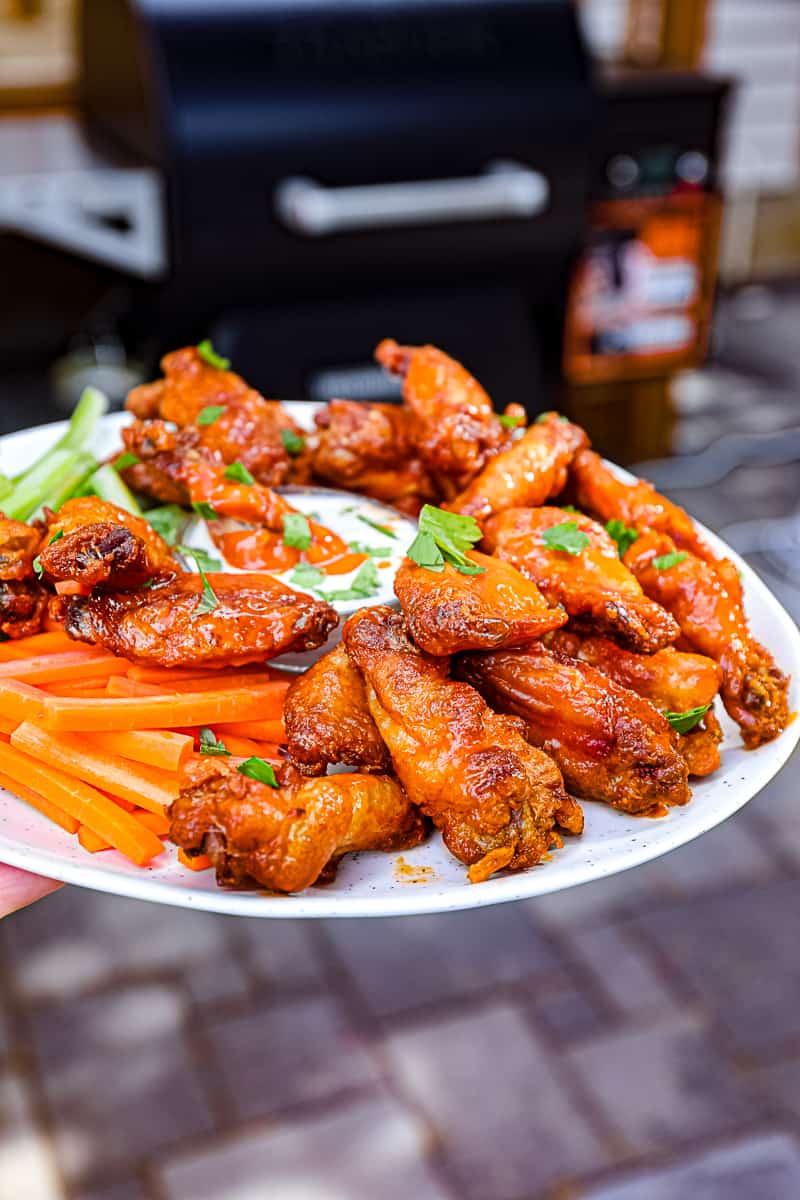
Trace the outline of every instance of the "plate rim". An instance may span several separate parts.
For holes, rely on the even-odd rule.
[[[750,802],[786,766],[800,739],[800,721],[796,720],[772,744],[768,760],[758,769],[757,751],[747,752],[753,768],[727,812],[710,820],[691,822],[691,814],[702,810],[697,796],[685,808],[672,810],[671,843],[655,848],[645,839],[629,845],[624,853],[598,863],[582,862],[573,863],[570,880],[555,872],[551,887],[546,863],[517,874],[495,877],[477,886],[465,881],[455,886],[445,884],[441,891],[429,884],[373,897],[326,894],[328,888],[286,896],[249,891],[229,892],[219,888],[196,888],[152,878],[159,868],[147,867],[134,876],[115,872],[92,860],[86,863],[70,862],[51,850],[25,846],[10,846],[0,829],[0,862],[91,890],[150,902],[222,914],[275,919],[331,919],[395,917],[459,911],[548,895],[615,875],[660,858],[719,826]],[[756,593],[775,625],[775,643],[783,642],[796,684],[800,673],[800,630],[790,614],[753,569],[719,537],[692,517],[694,524],[714,548],[731,558],[743,574],[746,595]],[[19,430],[0,437],[0,449],[14,438],[51,429],[55,434],[67,424],[64,420]],[[315,401],[293,401],[286,406],[308,417],[322,406]],[[124,424],[126,412],[107,414],[102,420],[107,427]],[[636,477],[610,461],[609,465],[621,479],[630,480]],[[25,803],[1,788],[0,798]],[[680,821],[679,814],[689,812],[690,820]]]

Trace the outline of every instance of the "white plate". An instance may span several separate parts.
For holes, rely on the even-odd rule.
[[[779,739],[750,753],[743,750],[734,726],[723,716],[725,735],[721,769],[710,778],[694,783],[692,802],[657,820],[630,817],[599,804],[585,802],[586,831],[553,854],[550,862],[518,874],[496,877],[476,886],[466,882],[466,868],[448,854],[437,834],[418,849],[399,855],[364,853],[344,859],[334,885],[311,888],[297,896],[281,897],[255,892],[226,892],[216,888],[212,872],[194,873],[180,867],[171,846],[157,865],[137,869],[114,850],[90,857],[77,842],[12,795],[0,789],[0,861],[81,886],[134,898],[244,916],[305,918],[401,915],[448,911],[489,905],[558,891],[631,868],[677,848],[724,821],[760,791],[788,760],[800,736],[800,721],[792,723]],[[800,673],[800,634],[793,621],[752,570],[715,536],[703,530],[712,545],[732,558],[742,570],[747,608],[754,634],[770,647],[782,669],[792,673],[790,707],[797,710]],[[50,425],[0,438],[0,471],[15,473],[53,443],[62,426]],[[107,418],[96,445],[97,453],[108,454],[119,444],[118,430],[126,418],[121,414]],[[288,405],[302,425],[308,426],[317,405]]]

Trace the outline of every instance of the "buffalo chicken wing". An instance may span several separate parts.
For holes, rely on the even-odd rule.
[[[49,523],[47,541],[39,556],[43,577],[52,582],[72,581],[89,590],[95,587],[123,591],[137,588],[158,576],[174,575],[177,568],[167,544],[146,521],[106,501],[93,497],[84,497],[67,501]]]
[[[34,562],[42,542],[43,527],[40,523],[28,524],[3,518],[0,514],[0,632],[7,638],[23,638],[39,632],[47,607],[47,594],[36,578]]]

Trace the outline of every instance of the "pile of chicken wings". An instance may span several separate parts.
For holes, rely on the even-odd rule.
[[[778,736],[788,723],[787,677],[749,630],[737,568],[705,542],[686,513],[642,481],[625,482],[590,449],[585,431],[554,412],[529,423],[520,404],[498,415],[480,384],[441,350],[383,341],[375,353],[380,364],[403,379],[402,405],[333,400],[317,414],[315,432],[305,435],[278,402],[266,400],[231,371],[212,366],[191,346],[165,356],[162,379],[134,390],[127,404],[135,419],[123,432],[126,480],[135,491],[162,503],[211,504],[217,514],[276,531],[288,506],[273,487],[312,480],[372,497],[415,515],[425,505],[475,520],[478,533],[467,571],[448,560],[431,567],[408,556],[395,578],[398,607],[364,606],[344,625],[341,642],[294,682],[284,705],[287,748],[277,787],[241,775],[222,757],[193,759],[172,814],[172,837],[188,854],[208,853],[220,884],[295,891],[331,877],[341,856],[354,850],[394,850],[419,844],[431,823],[474,882],[539,863],[584,825],[580,801],[599,801],[631,814],[659,815],[690,800],[689,780],[718,768],[721,731],[713,707],[717,693],[749,750]],[[200,580],[178,568],[170,548],[144,522],[89,497],[69,502],[41,528],[5,521],[0,528],[0,629],[10,637],[33,632],[49,603],[47,584],[79,581],[79,595],[55,598],[70,632],[138,661],[168,665],[240,666],[323,643],[339,619],[333,608],[263,574],[209,576],[219,602],[213,612],[197,614]],[[231,482],[224,468],[242,462],[254,483]]]

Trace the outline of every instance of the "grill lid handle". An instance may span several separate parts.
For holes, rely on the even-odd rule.
[[[287,229],[307,237],[320,237],[337,233],[393,227],[498,219],[521,219],[533,217],[545,209],[549,195],[548,180],[533,168],[506,161],[490,164],[483,174],[472,177],[328,188],[306,177],[291,177],[280,182],[275,193],[275,210]]]

